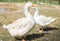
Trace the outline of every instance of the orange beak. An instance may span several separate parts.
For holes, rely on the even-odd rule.
[[[34,4],[32,4],[32,7],[37,6]]]

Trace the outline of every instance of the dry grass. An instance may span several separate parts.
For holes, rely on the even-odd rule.
[[[43,14],[43,15],[56,17],[59,18],[55,21],[57,22],[55,22],[48,27],[50,28],[44,28],[44,32],[48,32],[46,33],[44,33],[40,34],[37,29],[37,28],[41,27],[37,25],[33,27],[35,28],[29,33],[28,34],[26,38],[30,40],[31,41],[59,41],[60,39],[59,35],[60,37],[60,30],[59,25],[60,27],[60,9],[54,8],[56,7],[53,7],[57,5],[52,6],[54,5],[38,5],[39,9],[39,14]],[[8,31],[6,31],[8,30],[1,27],[3,23],[4,24],[9,24],[18,19],[19,18],[25,17],[24,12],[24,6],[25,4],[24,3],[20,3],[18,9],[17,8],[16,6],[15,8],[16,5],[12,5],[12,7],[14,6],[14,8],[13,8],[9,7],[13,10],[15,9],[16,10],[20,9],[20,12],[8,12],[0,13],[0,40],[2,38],[3,41],[15,41],[15,40],[15,38],[11,37]],[[16,40],[16,41],[20,41],[21,40]],[[33,11],[32,9],[31,13]],[[57,29],[58,28],[59,28],[59,30]],[[60,7],[59,5],[58,7]],[[4,8],[4,5],[3,6]],[[19,7],[20,7],[20,8],[19,9]]]

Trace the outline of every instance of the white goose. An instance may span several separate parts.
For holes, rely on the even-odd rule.
[[[56,18],[48,17],[47,17],[43,15],[38,15],[38,8],[35,4],[34,7],[36,11],[34,14],[34,19],[36,23],[37,24],[43,27],[46,26],[47,26],[56,20]],[[41,30],[43,30],[42,28]]]
[[[22,37],[26,35],[26,33],[28,33],[33,27],[35,23],[32,16],[31,15],[28,11],[28,8],[33,5],[31,4],[33,3],[30,2],[26,3],[24,10],[25,8],[25,12],[26,18],[21,18],[12,23],[8,25],[4,25],[1,27],[7,28],[11,35],[11,36],[16,37]]]

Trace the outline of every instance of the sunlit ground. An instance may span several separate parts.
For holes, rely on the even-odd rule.
[[[45,15],[45,16],[52,16],[52,17],[56,17],[58,19],[53,23],[50,25],[48,27],[44,28],[44,33],[41,34],[38,32],[37,28],[39,28],[40,26],[36,25],[34,26],[33,30],[30,31],[29,33],[27,33],[28,35],[26,36],[27,39],[31,41],[60,41],[60,8],[59,8],[60,6],[57,5],[41,5],[40,4],[38,6],[39,7],[39,14]],[[11,37],[11,35],[9,34],[9,32],[7,31],[7,29],[2,28],[2,24],[9,24],[20,18],[22,18],[26,16],[24,15],[24,6],[25,4],[24,3],[20,3],[18,6],[20,7],[17,7],[15,4],[13,8],[13,5],[10,8],[9,7],[5,5],[5,7],[6,7],[10,9],[10,12],[0,12],[0,40],[3,40],[3,41],[15,41],[16,40],[16,41],[20,41],[20,40],[17,40],[15,38]],[[32,14],[33,13],[33,10],[30,10]],[[20,9],[19,11],[16,11],[16,10]],[[1,6],[4,7],[4,5]],[[10,4],[11,5],[11,4]],[[12,7],[12,8],[11,8]],[[15,12],[16,11],[16,12]],[[33,15],[33,14],[32,15]],[[46,33],[45,33],[46,32]]]

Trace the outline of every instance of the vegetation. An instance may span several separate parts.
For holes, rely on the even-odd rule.
[[[60,0],[29,0],[30,1],[37,2],[37,1],[42,2],[46,3],[44,2],[48,3],[59,4],[60,4]],[[0,2],[27,2],[28,0],[0,0]]]

